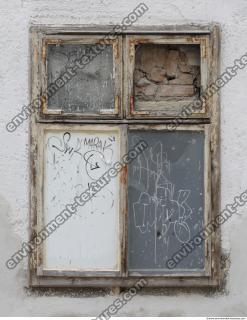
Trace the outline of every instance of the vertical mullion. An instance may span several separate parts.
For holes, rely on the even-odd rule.
[[[128,220],[127,215],[128,217],[127,203],[128,205],[127,189],[128,169],[126,164],[121,171],[120,176],[120,226],[121,248],[121,275],[124,277],[128,276],[127,275],[127,237],[128,231],[127,233]],[[121,143],[120,162],[126,153],[128,149],[127,142],[127,135],[128,125],[120,125],[121,131],[120,140],[121,138]]]

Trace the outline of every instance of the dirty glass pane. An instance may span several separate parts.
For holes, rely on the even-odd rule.
[[[108,110],[108,112],[114,109],[113,56],[112,45],[100,45],[104,49],[99,52],[97,45],[85,44],[71,44],[57,45],[49,44],[47,50],[48,92],[49,90],[48,107],[50,111],[55,109],[64,111],[66,113],[75,113],[98,114],[102,110]],[[83,66],[82,58],[86,56],[92,60],[83,67],[78,67],[77,60],[80,66]]]
[[[197,248],[185,257],[172,269],[167,268],[167,262],[176,252],[184,247],[190,240],[202,230],[204,223],[204,132],[186,131],[173,132],[131,130],[128,137],[130,148],[134,146],[138,141],[143,140],[147,142],[149,146],[138,158],[129,165],[128,194],[128,270],[149,273],[163,273],[181,270],[187,272],[195,270],[202,271],[205,265],[204,256],[204,243],[200,244]]]
[[[190,100],[199,96],[200,90],[200,45],[179,45],[157,44],[144,44],[136,46],[134,77],[134,85],[135,105],[137,109],[144,110],[155,110],[164,108],[165,106],[162,102],[166,102],[166,106],[171,102],[176,102]]]

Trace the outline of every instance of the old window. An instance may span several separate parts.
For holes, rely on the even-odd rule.
[[[219,284],[219,230],[215,230],[202,239],[198,237],[205,228],[219,213],[219,107],[217,95],[205,96],[207,89],[218,77],[218,26],[182,27],[155,29],[133,29],[107,39],[107,32],[83,27],[67,27],[62,29],[54,27],[35,27],[31,28],[32,40],[32,57],[31,84],[32,99],[39,97],[40,104],[31,120],[31,239],[43,232],[45,239],[32,254],[30,261],[30,285],[35,286],[78,286],[123,287],[133,285],[137,279],[145,277],[148,286],[211,286]],[[191,243],[197,236],[197,244],[190,251]]]

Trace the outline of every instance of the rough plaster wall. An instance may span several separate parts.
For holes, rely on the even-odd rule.
[[[100,313],[114,298],[110,296],[86,296],[82,294],[67,293],[66,295],[54,293],[50,295],[34,294],[24,290],[26,283],[26,261],[13,271],[8,271],[4,265],[5,260],[17,249],[22,241],[27,239],[28,219],[28,123],[23,124],[15,133],[8,133],[5,129],[6,122],[21,110],[21,106],[28,103],[28,28],[30,23],[41,24],[88,23],[109,24],[119,23],[140,1],[126,0],[117,1],[109,0],[84,1],[54,0],[18,0],[6,1],[0,0],[0,31],[1,35],[0,50],[1,54],[0,67],[0,118],[1,134],[0,171],[1,175],[0,194],[0,284],[0,315],[44,316],[89,315]],[[247,314],[247,283],[246,270],[247,258],[245,245],[247,241],[247,223],[246,206],[223,226],[222,246],[225,253],[230,253],[231,265],[225,294],[208,295],[199,293],[183,293],[171,295],[138,295],[120,311],[118,315],[159,316],[204,316],[209,315],[226,316]],[[150,10],[137,22],[144,25],[153,24],[159,25],[174,23],[182,24],[192,22],[220,22],[222,29],[222,61],[221,66],[223,70],[242,54],[247,51],[246,33],[247,27],[247,2],[243,0],[232,1],[228,0],[188,0],[158,1],[144,0]],[[234,196],[247,188],[247,130],[246,93],[247,73],[244,69],[221,91],[222,123],[222,207],[232,202]]]

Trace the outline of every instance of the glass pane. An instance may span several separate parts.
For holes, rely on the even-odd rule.
[[[66,83],[58,89],[56,93],[51,96],[48,100],[48,108],[50,111],[56,109],[64,111],[66,113],[74,113],[97,114],[102,110],[106,110],[110,111],[114,109],[114,84],[113,61],[113,54],[112,45],[104,45],[104,49],[99,55],[94,55],[97,50],[96,45],[86,44],[75,44],[53,45],[48,45],[47,54],[48,82],[48,88],[55,84],[60,86],[58,79],[63,79]],[[75,62],[80,60],[83,56],[93,56],[92,60],[83,68],[76,68],[70,72],[76,75],[72,75],[66,69],[73,68]],[[65,73],[70,76],[70,79],[63,74]]]
[[[149,146],[138,158],[129,165],[128,194],[128,209],[129,215],[128,228],[128,267],[130,271],[135,271],[151,273],[157,273],[171,271],[167,266],[167,261],[192,238],[201,230],[204,224],[204,132],[186,131],[169,132],[155,131],[136,131],[130,131],[128,137],[130,148],[140,140],[146,141]],[[204,244],[202,244],[181,261],[174,270],[204,270]]]

